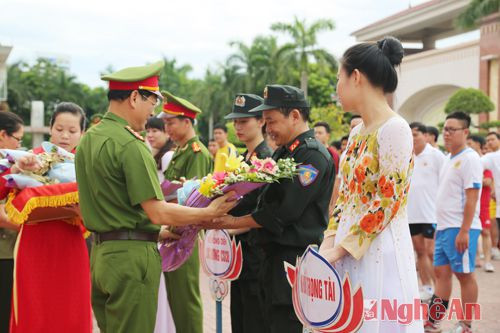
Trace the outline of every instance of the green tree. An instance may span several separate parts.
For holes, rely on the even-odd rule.
[[[312,107],[310,116],[311,120],[311,125],[314,125],[314,123],[321,121],[327,122],[330,126],[331,130],[331,140],[338,140],[343,136],[349,133],[349,124],[346,122],[349,118],[345,112],[334,104],[328,104],[330,105],[319,107]]]
[[[285,47],[290,50],[287,54],[287,64],[299,69],[300,75],[300,86],[307,96],[308,88],[308,72],[310,61],[313,58],[321,68],[329,67],[336,68],[337,64],[334,56],[324,49],[317,46],[317,36],[320,32],[333,30],[336,26],[332,20],[322,19],[316,21],[308,26],[305,20],[300,20],[295,16],[293,23],[278,23],[272,24],[271,29],[277,32],[281,32],[288,35],[292,38],[292,42],[285,45]]]
[[[243,91],[250,93],[261,94],[266,84],[278,83],[279,79],[285,78],[290,69],[284,66],[284,55],[291,50],[291,46],[278,46],[276,37],[270,36],[258,36],[253,41],[251,45],[246,45],[245,43],[238,41],[231,42],[230,45],[236,49],[236,52],[229,56],[226,64],[235,68],[238,72],[242,74],[241,82]]]
[[[191,80],[188,76],[192,70],[192,66],[188,64],[178,65],[176,59],[169,59],[164,56],[165,65],[161,74],[159,83],[161,89],[165,89],[173,94],[184,98],[188,98],[192,93],[191,89],[192,89],[194,84],[194,80]]]
[[[11,110],[20,115],[28,125],[30,121],[31,106],[30,102],[36,100],[40,100],[44,102],[46,121],[47,124],[52,111],[57,103],[64,101],[69,101],[82,106],[89,118],[93,113],[105,111],[107,106],[106,91],[102,88],[91,88],[84,84],[77,82],[75,76],[70,73],[67,69],[44,58],[40,58],[31,66],[26,63],[21,61],[8,66],[8,103]]]
[[[480,124],[479,128],[488,130],[488,131],[492,128],[499,128],[500,126],[500,121],[496,120],[493,121],[485,122],[481,124]]]
[[[308,99],[313,107],[322,107],[330,105],[333,101],[333,97],[335,94],[336,72],[333,72],[333,68],[327,68],[322,71],[317,64],[310,64],[309,69],[309,95]]]
[[[456,111],[460,111],[471,114],[476,114],[493,111],[495,107],[491,100],[481,90],[473,88],[461,88],[451,96],[446,105],[444,111],[448,114]]]
[[[472,0],[464,12],[459,15],[457,22],[458,26],[468,29],[473,28],[477,26],[480,19],[484,17],[494,13],[500,11],[500,0]]]

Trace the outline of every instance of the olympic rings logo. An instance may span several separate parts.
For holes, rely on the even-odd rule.
[[[223,280],[214,279],[210,279],[210,283],[209,284],[212,297],[217,301],[222,301],[227,295],[229,290],[228,283],[227,281]]]

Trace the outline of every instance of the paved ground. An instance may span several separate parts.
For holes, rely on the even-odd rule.
[[[481,333],[496,333],[500,332],[500,261],[495,261],[494,264],[496,271],[495,273],[485,273],[482,269],[478,269],[476,274],[479,286],[479,302],[481,306],[481,311],[482,319],[473,325],[474,332]],[[208,280],[202,273],[201,280],[201,285],[204,310],[204,333],[214,333],[216,328],[215,317],[215,301],[211,298],[208,284]],[[223,304],[223,332],[227,333],[231,332],[230,316],[229,309],[229,294]],[[458,281],[454,279],[453,297],[459,297],[460,294]],[[446,329],[453,327],[456,322],[452,321],[444,323],[443,328]],[[97,327],[94,332],[98,332]]]
[[[486,273],[480,267],[476,272],[476,276],[478,280],[479,290],[479,302],[481,306],[481,315],[482,319],[473,325],[474,332],[483,333],[496,333],[500,332],[500,261],[493,261],[496,271],[495,273]],[[201,283],[202,294],[204,305],[204,333],[211,333],[215,332],[215,303],[211,298],[208,286],[208,281],[204,276]],[[231,332],[230,326],[229,301],[229,295],[223,305],[223,333]],[[453,297],[460,298],[460,293],[458,280],[454,278],[453,285]],[[455,325],[455,321],[443,323],[443,329],[450,329]]]

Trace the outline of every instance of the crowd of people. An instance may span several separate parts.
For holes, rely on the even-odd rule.
[[[349,48],[342,57],[337,90],[343,109],[352,113],[349,134],[330,144],[332,132],[328,122],[318,122],[309,127],[310,107],[301,89],[286,85],[266,85],[262,96],[238,93],[224,120],[233,122],[236,135],[243,149],[228,141],[228,128],[223,124],[215,126],[207,148],[196,134],[196,118],[202,111],[190,102],[158,88],[158,79],[163,63],[125,69],[102,77],[109,82],[109,112],[93,118],[87,130],[85,111],[73,102],[58,103],[50,119],[50,142],[76,154],[75,160],[82,224],[65,219],[18,226],[9,221],[1,201],[0,215],[0,332],[92,332],[92,313],[102,332],[162,332],[203,333],[203,313],[199,280],[200,268],[197,242],[189,259],[177,271],[161,272],[158,244],[167,239],[180,239],[175,227],[199,223],[204,229],[227,229],[242,245],[244,261],[241,277],[231,283],[231,319],[233,332],[302,332],[302,325],[294,313],[290,288],[283,270],[283,261],[294,262],[310,244],[319,244],[321,253],[342,276],[348,273],[353,285],[361,284],[365,299],[387,299],[410,305],[417,299],[449,306],[452,274],[460,281],[462,304],[478,302],[478,287],[474,272],[477,266],[493,274],[492,260],[500,259],[498,232],[500,213],[500,166],[499,133],[490,131],[485,138],[470,133],[471,118],[459,110],[446,116],[443,131],[444,147],[438,146],[439,129],[416,122],[409,124],[392,110],[385,96],[397,89],[398,77],[396,70],[404,55],[400,41],[388,36],[376,43],[362,43]],[[194,208],[178,205],[176,196],[165,197],[159,185],[164,181],[199,179],[224,168],[227,158],[239,154],[250,164],[253,158],[294,158],[299,164],[296,177],[267,185],[235,202],[232,192],[213,200],[208,208]],[[444,316],[405,324],[395,321],[365,321],[359,332],[440,332]],[[20,149],[24,133],[24,122],[14,113],[0,111],[0,148]],[[36,156],[22,158],[1,176],[39,168]],[[459,321],[452,332],[471,332],[472,320]],[[10,190],[0,176],[0,199],[5,200]],[[162,113],[151,118],[155,108],[162,105]],[[34,155],[42,151],[33,147]],[[92,233],[85,243],[87,231]]]

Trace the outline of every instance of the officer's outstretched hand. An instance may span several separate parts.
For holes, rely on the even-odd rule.
[[[201,223],[202,228],[207,229],[231,229],[231,227],[234,223],[235,217],[234,217],[230,215],[225,215],[209,221],[205,221]]]
[[[215,218],[223,216],[233,208],[235,207],[238,202],[237,199],[236,192],[232,191],[218,198],[217,198],[211,202],[208,208],[212,210],[213,214],[209,214]]]

